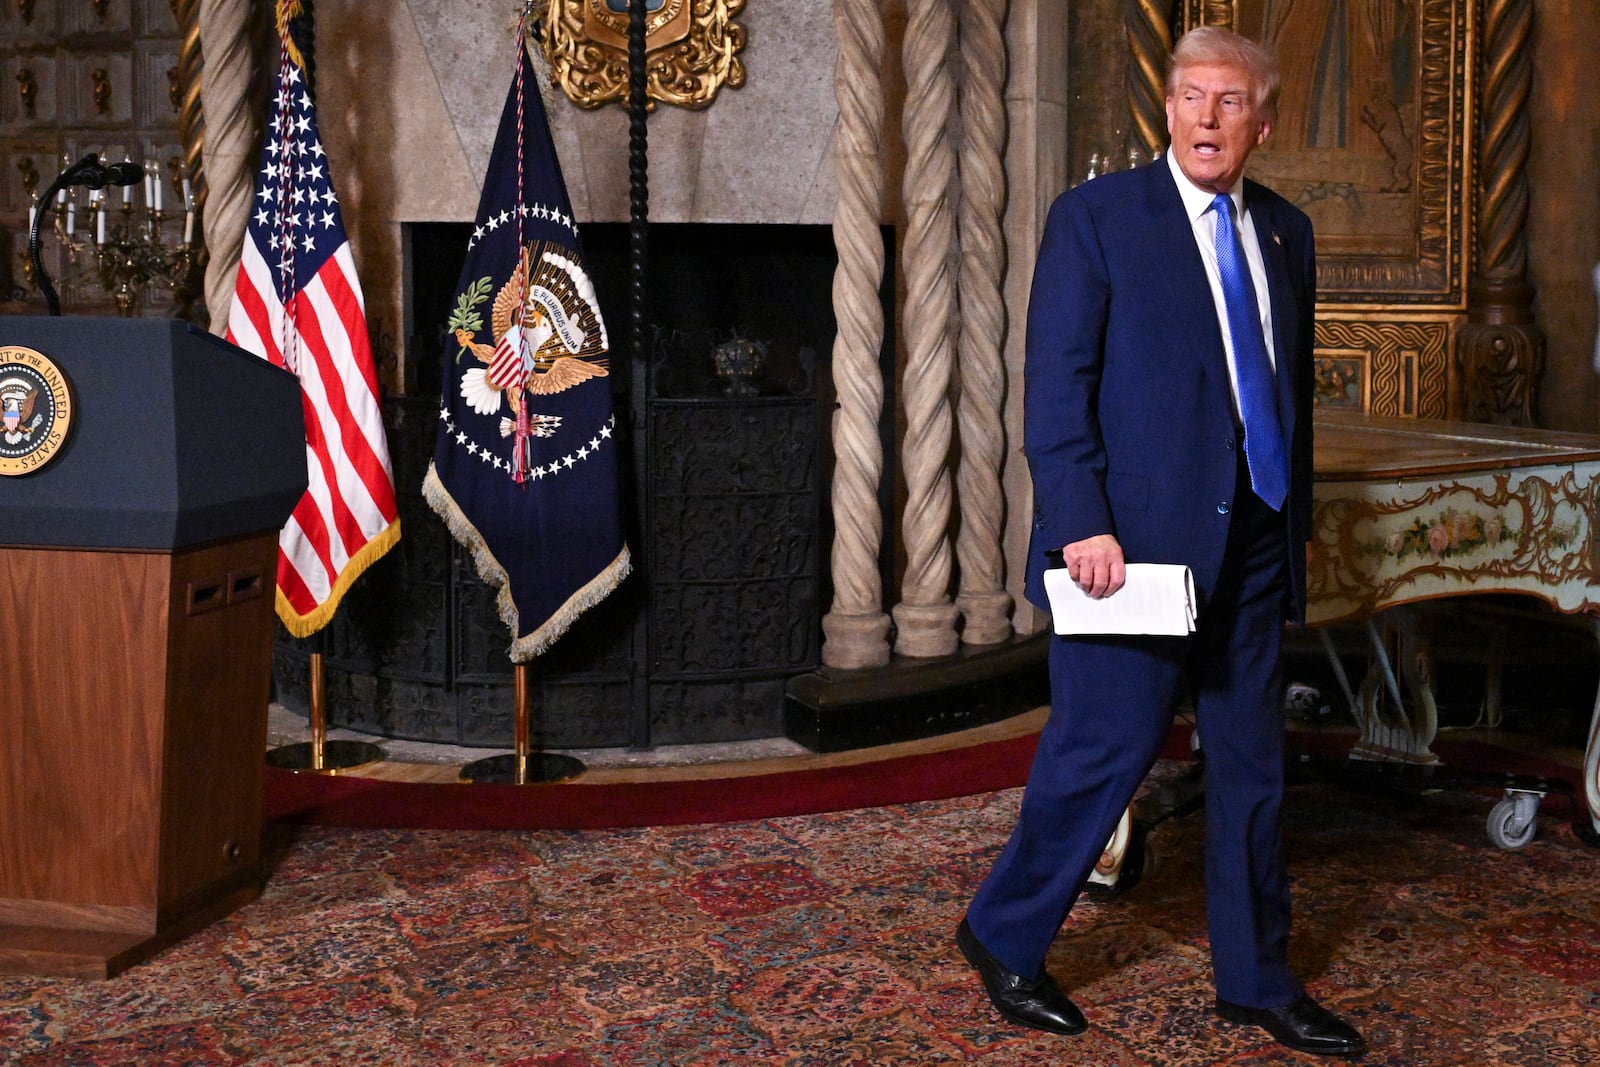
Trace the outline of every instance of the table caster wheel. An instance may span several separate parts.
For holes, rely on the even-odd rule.
[[[1523,848],[1533,839],[1536,829],[1536,814],[1541,794],[1509,790],[1506,796],[1492,808],[1487,821],[1487,830],[1490,841],[1498,848],[1506,850],[1517,850]]]

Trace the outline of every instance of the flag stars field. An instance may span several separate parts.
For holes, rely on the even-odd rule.
[[[604,441],[610,440],[613,435],[615,418],[613,413],[595,432],[586,445],[544,466],[535,466],[529,472],[530,476],[537,479],[558,474],[576,467],[580,461],[588,459],[601,451]],[[510,470],[510,464],[494,453],[490,447],[472,440],[469,434],[454,423],[449,408],[440,408],[439,417],[444,424],[445,435],[450,438],[468,454],[477,457],[497,470]]]

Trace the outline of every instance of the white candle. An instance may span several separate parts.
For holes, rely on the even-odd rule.
[[[163,187],[164,183],[157,174],[152,181],[154,194],[153,209],[158,212],[163,208]]]
[[[122,202],[125,206],[131,204],[132,194],[132,186],[130,184],[121,186],[121,192]]]
[[[192,205],[192,190],[190,178],[182,177],[181,184],[182,198],[186,208]]]
[[[185,217],[183,241],[185,245],[192,244],[194,215],[192,209],[185,211]]]
[[[96,216],[96,243],[103,245],[106,240],[106,206],[102,198],[102,202],[97,205]]]
[[[64,188],[59,190],[57,196],[57,204],[60,205],[65,204],[67,195],[67,190]]]
[[[28,233],[32,234],[37,214],[37,209],[35,205],[30,205],[28,211]]]
[[[144,199],[147,207],[153,202],[152,185],[152,176],[147,170],[144,175],[143,185]]]
[[[71,237],[75,232],[76,202],[74,200],[67,202],[66,227],[66,234]]]

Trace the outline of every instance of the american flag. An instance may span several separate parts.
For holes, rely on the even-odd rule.
[[[393,472],[381,416],[378,384],[364,316],[364,303],[320,137],[313,102],[293,29],[299,20],[280,20],[280,66],[248,233],[244,243],[227,333],[228,340],[296,373],[302,385],[309,486],[280,535],[276,607],[288,632],[303,638],[327,625],[349,585],[400,538]]]

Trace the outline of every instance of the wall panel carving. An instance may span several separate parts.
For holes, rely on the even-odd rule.
[[[1322,317],[1316,327],[1316,400],[1320,406],[1364,410],[1377,414],[1445,419],[1450,413],[1449,402],[1451,332],[1448,323],[1433,321],[1381,321],[1373,318],[1337,319]]]
[[[24,163],[37,175],[37,189],[48,184],[68,161],[96,151],[114,160],[183,158],[169,72],[178,63],[181,35],[169,0],[109,0],[102,4],[38,0],[29,6],[6,0],[0,4],[0,181],[0,300],[11,311],[43,312],[43,298],[28,288],[23,268],[29,208]],[[112,313],[112,297],[85,278],[73,280],[85,267],[66,261],[53,237],[44,237],[44,264],[55,280],[67,313]],[[148,314],[172,301],[163,292],[142,306]],[[18,80],[25,69],[31,77]]]

